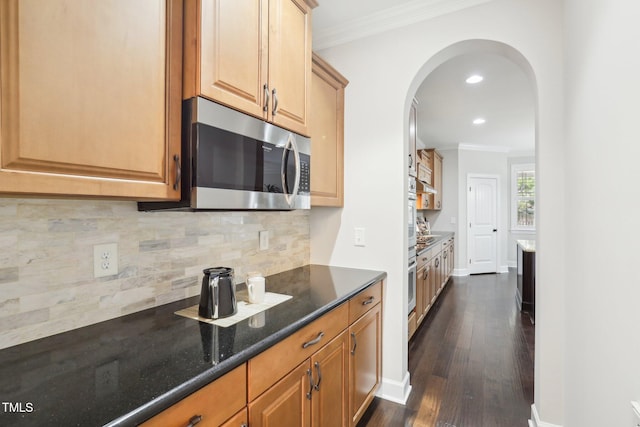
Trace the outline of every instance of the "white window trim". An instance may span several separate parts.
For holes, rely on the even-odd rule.
[[[535,164],[531,163],[523,163],[521,164],[512,164],[511,169],[511,190],[510,194],[511,206],[511,231],[514,233],[535,233],[536,229],[535,226],[521,226],[517,225],[517,173],[522,171],[531,170],[535,170]],[[534,216],[534,222],[538,222],[536,220]],[[536,175],[536,181],[537,179],[537,173]]]

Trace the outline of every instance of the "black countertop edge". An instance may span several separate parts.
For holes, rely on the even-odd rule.
[[[359,287],[295,322],[271,335],[267,338],[235,355],[188,381],[159,396],[151,401],[124,415],[104,425],[104,427],[121,427],[136,426],[158,414],[203,387],[251,359],[255,356],[291,335],[297,331],[350,299],[365,289],[386,278],[386,272],[380,272],[377,276]]]
[[[432,231],[433,234],[438,236],[440,236],[436,238],[426,246],[424,248],[418,249],[416,255],[418,256],[426,251],[431,249],[435,245],[443,241],[455,236],[455,232],[447,231]]]

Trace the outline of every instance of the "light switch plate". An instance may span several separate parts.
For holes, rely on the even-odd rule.
[[[269,247],[269,232],[266,230],[262,230],[264,231],[259,231],[259,250],[267,250]]]
[[[354,230],[354,245],[363,247],[366,245],[365,236],[365,228],[357,227]]]

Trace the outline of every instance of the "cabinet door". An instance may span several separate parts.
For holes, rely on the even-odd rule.
[[[269,110],[269,120],[278,125],[308,137],[309,98],[310,100],[312,54],[311,45],[311,10],[303,0],[269,0],[269,54],[268,75],[269,87],[272,97]]]
[[[135,1],[93,0],[74,2],[67,0],[5,0],[0,3],[0,193],[12,193],[111,196],[142,199],[180,199],[179,185],[174,189],[180,152],[180,134],[182,71],[182,0]]]
[[[431,305],[431,292],[430,288],[431,276],[431,267],[429,262],[425,267],[423,272],[423,276],[422,280],[424,284],[423,305],[423,317],[425,317]]]
[[[423,319],[426,308],[425,302],[427,297],[426,295],[427,291],[426,286],[425,274],[426,266],[417,271],[416,276],[416,306],[415,308],[417,317],[416,319],[417,325],[420,325]]]
[[[442,210],[442,157],[436,152],[434,152],[434,166],[433,175],[434,187],[438,193],[434,197],[434,204],[433,209],[438,210]]]
[[[436,294],[439,293],[442,281],[441,279],[442,275],[441,270],[442,272],[442,260],[441,253],[439,253],[434,259],[434,285]]]
[[[313,155],[311,159],[311,206],[343,206],[343,163],[344,147],[343,143],[344,127],[344,91],[348,81],[320,57],[313,53],[312,80],[312,90],[313,108],[311,112],[309,121]]]
[[[200,95],[261,118],[267,117],[265,108],[268,58],[267,42],[268,38],[268,0],[187,0],[185,23],[185,98]],[[198,3],[201,5],[198,16]]]
[[[355,426],[373,399],[380,383],[381,373],[381,305],[378,304],[349,328],[350,338],[349,381],[349,404],[350,426]]]
[[[348,427],[348,397],[347,393],[348,381],[348,367],[349,343],[347,331],[345,331],[311,357],[311,363],[314,379],[316,385],[311,399],[312,427]]]
[[[276,427],[291,426],[310,427],[311,419],[310,409],[311,405],[311,394],[313,390],[313,379],[309,359],[296,368],[289,374],[248,405],[250,427]]]

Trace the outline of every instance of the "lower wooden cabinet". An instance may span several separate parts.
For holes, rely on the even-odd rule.
[[[311,358],[311,366],[316,383],[311,400],[311,409],[312,427],[327,426],[348,427],[348,371],[349,341],[346,329],[342,334],[328,344]]]
[[[350,341],[349,376],[349,406],[350,426],[352,427],[356,425],[373,399],[380,384],[381,376],[381,303],[377,305],[349,327]]]
[[[310,361],[307,360],[296,368],[249,405],[249,421],[251,427],[275,427],[290,426],[311,427],[311,401],[310,397],[313,390],[313,381]]]
[[[193,425],[211,427],[354,427],[373,399],[381,380],[381,350],[382,282],[378,282],[339,306],[253,358],[246,363],[201,389],[144,423],[143,427],[181,427]]]
[[[236,418],[246,405],[246,390],[247,371],[245,363],[211,383],[190,395],[142,424],[143,427],[182,427],[196,424],[200,427],[234,426],[226,422],[232,417]]]

